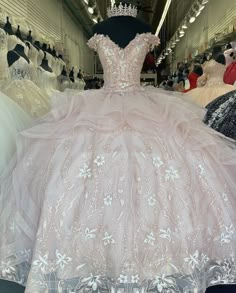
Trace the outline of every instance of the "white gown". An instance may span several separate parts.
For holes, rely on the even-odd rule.
[[[0,92],[0,177],[8,166],[11,159],[14,155],[16,148],[16,137],[18,132],[30,127],[32,124],[31,118],[13,101],[7,96]],[[5,82],[9,77],[9,73],[7,61],[8,43],[7,45],[8,37],[4,30],[0,29],[0,85],[5,83]]]
[[[8,96],[14,100],[18,105],[22,107],[22,109],[30,115],[35,118],[45,115],[50,109],[50,100],[46,93],[42,90],[31,80],[34,70],[32,63],[28,63],[23,57],[19,57],[19,59],[12,64],[9,69],[10,74],[10,78],[3,83],[2,84],[2,91]]]

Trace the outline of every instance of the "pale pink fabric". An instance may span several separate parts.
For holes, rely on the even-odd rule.
[[[143,292],[204,292],[205,287],[219,283],[233,283],[236,279],[235,263],[236,185],[236,154],[234,145],[202,123],[204,110],[182,99],[182,95],[139,86],[139,73],[145,56],[151,45],[158,44],[159,40],[150,34],[140,34],[125,49],[121,49],[106,36],[96,35],[89,41],[89,45],[98,51],[105,71],[105,85],[103,89],[76,93],[72,92],[59,94],[55,98],[61,99],[61,106],[57,106],[39,125],[22,133],[18,140],[18,161],[12,177],[7,177],[2,185],[1,201],[0,272],[1,277],[25,284],[27,292]]]

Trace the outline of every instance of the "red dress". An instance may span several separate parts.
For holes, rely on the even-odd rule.
[[[189,81],[190,85],[190,88],[186,90],[182,91],[185,93],[197,87],[197,80],[199,77],[199,75],[193,72],[191,72],[188,76]]]
[[[234,63],[229,64],[226,69],[224,75],[224,81],[226,84],[230,84],[233,85],[235,83],[236,79],[236,62],[232,62]]]

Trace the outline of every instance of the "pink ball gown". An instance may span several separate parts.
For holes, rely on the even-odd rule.
[[[187,95],[191,96],[191,100],[198,105],[204,107],[218,97],[227,93],[234,90],[235,88],[234,86],[224,83],[223,79],[226,68],[226,66],[219,63],[212,59],[213,60],[207,61],[204,65],[204,74],[200,77],[198,79],[197,84],[198,82],[198,87],[192,90]]]
[[[168,93],[149,87],[144,89],[140,85],[140,71],[146,54],[151,46],[159,43],[159,39],[149,33],[138,34],[123,50],[105,35],[96,35],[89,40],[89,46],[98,52],[104,68],[105,85],[103,89],[74,93],[61,93],[59,97],[62,102],[61,106],[54,107],[50,114],[38,125],[21,133],[18,142],[18,159],[12,176],[6,178],[2,185],[1,196],[0,277],[26,285],[26,293],[69,292],[204,292],[206,287],[220,283],[233,283],[236,279],[235,247],[236,203],[236,153],[233,145],[201,122],[204,114],[203,110],[182,99],[181,95]]]

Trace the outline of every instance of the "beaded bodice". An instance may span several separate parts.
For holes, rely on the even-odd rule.
[[[11,65],[9,69],[10,74],[10,78],[13,80],[31,79],[32,75],[32,64],[27,62],[23,57],[21,57]]]
[[[143,62],[147,53],[150,49],[150,46],[154,46],[159,44],[159,38],[154,35],[150,33],[145,33],[141,34],[137,34],[135,38],[123,49],[116,44],[107,36],[99,34],[95,34],[88,42],[89,47],[97,51],[101,61],[103,67],[104,73],[104,89],[118,90],[140,86],[140,73],[142,68]]]
[[[207,81],[206,85],[209,86],[215,85],[218,84],[224,84],[223,80],[223,76],[226,68],[225,65],[219,63],[212,59],[213,60],[207,61],[204,67],[204,73],[208,74],[207,75]]]

